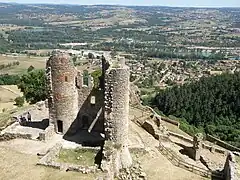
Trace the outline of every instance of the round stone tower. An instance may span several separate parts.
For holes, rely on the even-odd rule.
[[[106,140],[113,142],[113,145],[115,149],[115,154],[113,155],[114,167],[116,171],[123,168],[127,168],[131,166],[132,162],[128,147],[128,137],[129,115],[129,104],[130,82],[129,78],[130,76],[130,72],[129,68],[125,65],[120,66],[111,68],[106,76],[105,88],[105,130]]]
[[[76,80],[77,72],[73,64],[69,55],[61,52],[58,52],[49,58],[48,65],[50,68],[51,73],[52,93],[52,111],[51,113],[53,118],[52,120],[55,126],[55,130],[56,132],[65,134],[69,129],[74,120],[76,119],[78,111],[78,96],[76,86]]]

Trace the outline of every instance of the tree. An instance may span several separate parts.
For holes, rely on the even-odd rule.
[[[100,69],[96,70],[95,71],[91,73],[91,75],[93,78],[94,82],[94,86],[95,88],[99,88],[100,84],[100,82],[102,75],[102,70]]]
[[[186,122],[181,122],[182,126],[180,128],[187,132],[191,134],[196,132],[200,129],[204,129],[205,132],[213,135],[225,141],[234,145],[240,145],[239,143],[236,143],[236,139],[238,139],[240,130],[240,113],[239,109],[240,103],[240,90],[239,92],[240,84],[240,73],[236,72],[235,74],[223,74],[218,76],[206,77],[201,78],[199,81],[190,83],[182,86],[174,86],[165,90],[160,91],[152,102],[152,106],[156,107],[166,115],[173,115],[177,117],[186,119]],[[189,124],[191,127],[190,129]]]
[[[26,70],[29,72],[34,70],[35,69],[34,66],[30,65],[32,66],[28,66],[30,67]]]
[[[19,107],[22,107],[24,103],[24,97],[19,97],[15,98],[14,102],[15,100],[15,105]]]
[[[47,98],[46,81],[45,74],[44,70],[34,70],[25,74],[21,77],[20,82],[18,85],[18,87],[24,95],[26,99],[26,101],[31,103],[32,104],[36,103],[36,102],[44,100]]]
[[[94,59],[94,54],[92,53],[88,53],[88,59]]]

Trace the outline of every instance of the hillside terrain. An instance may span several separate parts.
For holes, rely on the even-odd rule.
[[[90,6],[64,5],[30,5],[10,4],[0,3],[0,41],[1,43],[0,52],[18,52],[27,53],[27,50],[49,49],[64,48],[73,48],[77,50],[85,49],[121,51],[136,55],[139,58],[144,57],[159,58],[202,59],[238,59],[239,45],[240,41],[238,28],[240,20],[240,16],[238,8],[202,8],[158,7],[124,6],[106,6],[102,5]]]
[[[224,74],[219,76],[215,76],[207,78],[203,78],[199,81],[188,84],[178,87],[176,86],[170,89],[164,91],[160,91],[155,98],[153,105],[156,105],[160,111],[167,115],[173,115],[183,119],[181,120],[195,126],[209,134],[215,135],[221,139],[235,145],[240,146],[239,141],[240,143],[240,123],[239,119],[240,95],[239,91],[240,85],[240,73],[236,73],[234,74]]]
[[[230,144],[240,148],[240,12],[240,8],[189,8],[182,7],[99,5],[64,5],[0,3],[0,133],[26,134],[27,139],[17,138],[13,140],[5,139],[0,137],[0,179],[38,179],[50,180],[59,179],[96,179],[99,175],[68,172],[69,169],[60,168],[60,170],[36,166],[41,155],[50,152],[50,148],[60,139],[62,144],[67,147],[62,149],[57,156],[57,162],[79,164],[89,164],[94,165],[96,158],[94,152],[73,149],[83,144],[67,142],[57,131],[56,138],[48,139],[44,142],[38,140],[47,137],[50,133],[44,127],[49,124],[49,113],[43,101],[48,98],[50,87],[46,88],[51,81],[46,75],[50,76],[50,68],[46,69],[46,60],[58,50],[70,55],[70,61],[78,70],[71,80],[73,86],[89,85],[91,75],[94,81],[94,89],[101,89],[103,72],[101,70],[104,58],[112,63],[114,69],[124,62],[129,67],[130,75],[130,100],[129,119],[128,143],[133,158],[141,167],[140,175],[147,179],[176,180],[200,180],[212,178],[217,174],[222,174],[227,154],[227,149],[204,139],[198,161],[190,154],[195,147],[198,152],[193,136],[197,133],[210,134]],[[36,122],[29,123],[29,127],[21,124],[21,116],[29,112]],[[91,107],[97,107],[98,95],[91,94]],[[70,81],[64,72],[61,80]],[[66,108],[61,108],[58,112],[64,112],[71,103],[67,103]],[[55,98],[58,98],[68,93],[59,93]],[[237,162],[240,168],[240,158],[236,156]],[[79,132],[85,125],[77,127]],[[77,134],[76,137],[85,137]],[[28,139],[30,133],[32,140]]]

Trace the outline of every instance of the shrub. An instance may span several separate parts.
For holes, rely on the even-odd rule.
[[[18,98],[14,98],[16,99],[14,100],[16,105],[19,107],[23,106],[24,102],[24,98],[22,97],[16,97]]]

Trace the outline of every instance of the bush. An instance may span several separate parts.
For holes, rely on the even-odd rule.
[[[24,103],[24,98],[22,97],[19,97],[15,98],[14,102],[15,100],[15,105],[19,106],[17,107],[22,107]]]
[[[34,70],[35,69],[34,66],[30,65],[32,66],[29,66],[28,70],[27,68],[27,72],[30,72]]]

